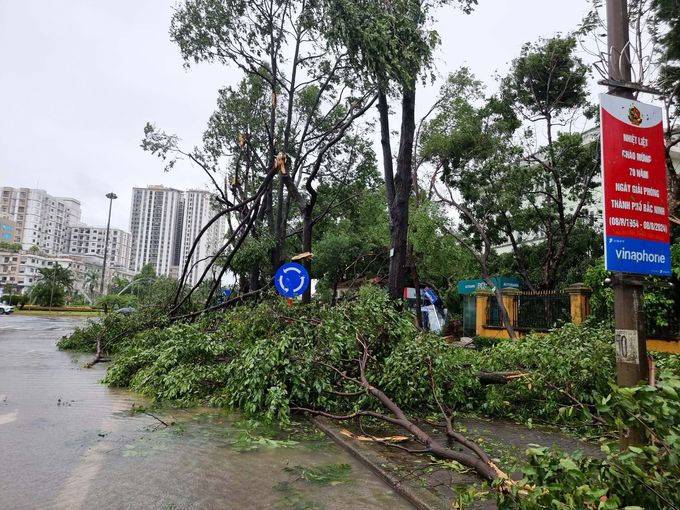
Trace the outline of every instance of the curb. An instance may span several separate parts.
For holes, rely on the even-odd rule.
[[[397,492],[420,510],[439,510],[452,508],[424,487],[407,485],[401,482],[399,477],[383,468],[380,464],[389,464],[389,461],[376,452],[356,441],[341,434],[336,426],[326,418],[318,417],[310,417],[311,421],[323,432],[345,450],[360,461]]]
[[[55,311],[51,312],[47,311],[16,311],[11,314],[14,315],[22,315],[26,316],[37,315],[62,316],[84,316],[82,317],[92,316],[97,317],[99,314],[95,312],[63,312]]]

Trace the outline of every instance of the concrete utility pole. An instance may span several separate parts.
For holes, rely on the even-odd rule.
[[[641,280],[631,278],[624,273],[614,272],[612,279],[612,285],[614,292],[614,313],[617,349],[617,385],[622,386],[633,386],[642,381],[647,381],[649,376],[646,346],[646,337],[643,286]],[[629,36],[629,24],[627,8],[627,0],[607,0],[606,8],[607,16],[607,35],[609,54],[608,70],[610,80],[629,83],[631,79]],[[630,429],[620,439],[622,450],[633,444],[644,444],[645,436],[641,431]],[[631,89],[610,86],[608,94],[631,99],[635,99]],[[628,351],[637,348],[637,363],[632,363],[618,354],[623,350]]]
[[[108,217],[105,241],[104,254],[102,273],[101,281],[100,286],[100,295],[103,295],[104,288],[104,284],[106,269],[107,257],[109,234],[112,205],[112,200],[118,198],[115,193],[111,192],[105,196],[110,199],[110,203]]]
[[[607,0],[607,40],[609,52],[609,59],[608,63],[609,79],[619,81],[630,82],[631,78],[630,52],[629,41],[629,22],[627,8],[627,0]],[[631,89],[615,87],[609,87],[609,94],[630,99],[635,99]]]

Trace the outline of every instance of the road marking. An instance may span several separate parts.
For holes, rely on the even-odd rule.
[[[6,414],[0,415],[0,425],[6,424],[9,423],[16,421],[18,414],[18,410]]]

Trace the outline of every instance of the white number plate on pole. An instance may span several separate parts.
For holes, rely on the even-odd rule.
[[[637,364],[639,363],[638,341],[638,332],[635,330],[628,330],[618,329],[615,331],[616,343],[616,350],[617,362]]]

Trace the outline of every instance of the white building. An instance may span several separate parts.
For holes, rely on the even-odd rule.
[[[201,231],[217,212],[213,206],[213,194],[203,190],[187,190],[184,195],[183,219],[180,240],[181,246],[178,271],[181,273],[185,265],[193,244]],[[207,266],[210,259],[224,242],[224,237],[226,230],[226,217],[222,216],[208,229],[199,242],[191,258],[190,269],[186,282],[191,285],[198,281]]]
[[[3,187],[0,190],[0,214],[6,214],[17,223],[12,242],[21,244],[26,251],[33,246],[37,246],[45,253],[52,255],[57,255],[67,250],[68,240],[68,228],[80,222],[81,215],[80,202],[76,199],[64,197],[53,197],[44,190],[39,189]]]
[[[11,288],[12,294],[28,294],[42,277],[40,269],[52,269],[57,264],[71,271],[71,275],[73,279],[73,290],[82,293],[89,301],[98,295],[102,267],[103,257],[75,256],[67,255],[53,256],[42,253],[27,251],[14,252],[6,251],[0,251],[0,293],[9,294]],[[105,289],[109,286],[114,277],[131,281],[136,274],[128,268],[107,263],[108,267],[105,278]],[[94,283],[89,281],[88,276],[91,272],[98,275]]]
[[[131,257],[130,268],[139,272],[144,265],[150,262],[154,265],[157,274],[177,278],[186,264],[192,245],[200,232],[216,213],[213,207],[213,195],[209,191],[192,189],[185,192],[162,186],[134,187],[133,192],[130,220],[131,246]],[[210,228],[201,239],[191,259],[187,283],[192,284],[198,280],[205,269],[210,258],[221,245],[226,229],[226,218],[220,218]]]
[[[77,226],[70,229],[70,237],[68,247],[68,254],[72,256],[76,255],[101,258],[103,264],[104,249],[104,245],[106,241],[106,227]],[[131,234],[120,229],[112,228],[109,231],[109,235],[107,255],[107,267],[118,266],[129,268],[131,263]]]
[[[144,188],[133,188],[130,219],[130,233],[132,237],[130,267],[136,272],[141,271],[142,267],[149,262],[153,264],[158,275],[169,276],[177,265],[179,254],[178,248],[179,242],[178,237],[182,222],[182,191],[171,188],[167,188],[161,185],[151,185]]]

